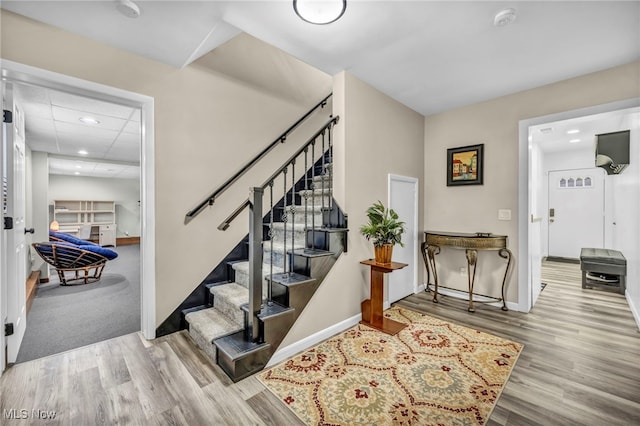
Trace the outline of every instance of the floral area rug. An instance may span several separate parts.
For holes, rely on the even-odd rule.
[[[410,310],[395,307],[385,312],[385,316],[409,325],[393,337],[363,325],[358,325],[258,375],[259,380],[278,397],[307,425],[482,425],[486,423],[522,349],[522,345],[502,338],[430,317]]]

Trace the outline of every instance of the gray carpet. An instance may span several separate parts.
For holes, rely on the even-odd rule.
[[[140,330],[140,254],[139,245],[128,245],[115,248],[119,255],[116,259],[108,262],[103,272],[101,280],[95,283],[72,286],[60,286],[56,272],[52,271],[50,282],[38,286],[36,295],[27,318],[27,326],[23,342],[17,357],[17,362],[23,362],[58,353]]]

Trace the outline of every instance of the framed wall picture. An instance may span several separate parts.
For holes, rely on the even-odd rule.
[[[483,185],[483,154],[484,144],[466,146],[447,149],[447,186],[470,185]]]

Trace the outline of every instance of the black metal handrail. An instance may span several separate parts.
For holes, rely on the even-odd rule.
[[[284,143],[288,135],[299,126],[312,114],[319,108],[323,108],[332,94],[329,94],[298,120],[277,138],[266,147],[232,176],[193,209],[186,213],[184,223],[187,224],[207,206],[211,206],[217,198],[259,161],[280,143]]]
[[[311,144],[315,142],[318,137],[324,132],[339,121],[339,115],[329,120],[300,148],[275,172],[259,187],[264,190],[282,173],[294,162],[296,158],[302,154]],[[248,198],[237,207],[231,215],[226,218],[218,227],[219,230],[223,231],[227,229],[232,221],[246,208],[250,205],[250,201]]]

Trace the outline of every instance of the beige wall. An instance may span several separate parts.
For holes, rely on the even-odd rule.
[[[366,220],[366,209],[377,200],[387,203],[388,195],[387,180],[390,173],[419,179],[419,186],[423,185],[423,163],[424,117],[346,72],[334,76],[334,113],[341,117],[334,134],[334,195],[338,204],[349,215],[348,252],[341,256],[282,344],[285,346],[359,314],[361,301],[369,297],[369,269],[358,262],[373,257],[373,245],[359,233],[359,228]],[[422,281],[422,268],[418,267],[420,283]],[[417,227],[422,230],[422,219]],[[420,195],[419,206],[424,204]],[[424,212],[419,211],[419,219]]]
[[[426,117],[425,126],[424,222],[426,229],[440,231],[487,232],[508,235],[510,248],[518,262],[518,202],[519,120],[527,119],[627,99],[640,96],[640,61],[598,72],[442,113]],[[485,143],[485,165],[484,186],[446,187],[446,148],[469,145]],[[464,288],[466,282],[459,272],[460,267],[466,266],[463,252],[459,251],[448,255],[442,254],[440,258],[442,265],[438,272],[441,280]],[[496,256],[486,257],[478,262],[479,291],[491,291],[491,283],[501,278],[494,271],[505,263]],[[517,268],[513,269],[509,282],[507,301],[516,302],[518,298]],[[498,209],[509,209],[513,212],[511,221],[498,221]]]
[[[247,232],[248,219],[242,217],[225,233],[215,228],[248,194],[248,187],[264,180],[261,176],[239,182],[234,191],[224,194],[213,207],[185,226],[184,215],[256,153],[274,139],[312,106],[331,91],[332,82],[330,77],[290,57],[279,56],[274,60],[288,62],[282,68],[294,74],[299,87],[295,98],[287,98],[285,93],[275,96],[274,91],[248,84],[206,67],[206,60],[178,69],[45,25],[6,11],[1,12],[1,58],[153,97],[155,101],[156,273],[156,324],[160,324],[242,238]],[[287,151],[297,147],[293,139],[278,148],[277,156],[289,156]],[[260,41],[250,46],[243,44],[246,55],[251,55],[251,49],[262,49]],[[299,94],[304,88],[305,96]]]

